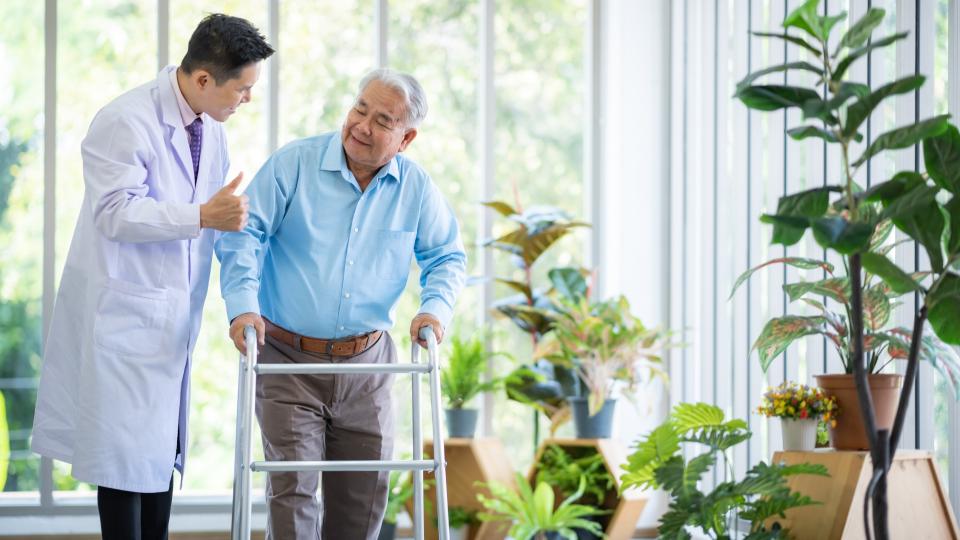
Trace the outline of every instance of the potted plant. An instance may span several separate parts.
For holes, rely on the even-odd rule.
[[[455,335],[451,338],[447,362],[440,372],[441,393],[445,397],[447,406],[445,410],[448,436],[455,438],[472,438],[475,432],[478,414],[477,409],[464,407],[478,394],[496,389],[503,383],[499,378],[483,381],[488,359],[496,355],[485,350],[483,337],[476,335],[466,338]]]
[[[790,451],[811,451],[816,447],[819,423],[823,422],[834,428],[836,424],[837,409],[836,400],[831,396],[826,395],[822,389],[785,381],[775,388],[768,388],[756,412],[767,417],[779,417],[781,421],[783,449]]]
[[[448,520],[450,531],[449,540],[468,540],[470,532],[470,527],[478,522],[477,511],[458,506],[451,506],[448,510]]]
[[[582,490],[582,495],[575,502],[601,509],[605,508],[609,509],[608,500],[617,496],[615,480],[606,467],[602,456],[592,447],[572,448],[562,448],[556,445],[548,445],[536,465],[534,480],[535,484],[545,483],[553,487],[559,498],[566,499]],[[583,529],[577,529],[578,540],[593,540],[600,537]],[[607,527],[601,515],[590,520],[597,521],[603,530]]]
[[[602,535],[601,525],[587,518],[605,513],[592,507],[574,502],[583,494],[581,489],[556,505],[554,489],[548,484],[542,481],[533,490],[525,481],[521,475],[517,474],[517,492],[494,481],[486,485],[492,495],[488,498],[481,493],[477,493],[477,498],[486,510],[478,514],[481,521],[507,521],[511,523],[508,535],[517,540],[546,540],[558,536],[566,540],[577,540],[575,529],[584,529],[594,534]]]
[[[404,471],[390,471],[388,487],[388,498],[384,516],[380,531],[378,536],[378,540],[393,540],[395,537],[397,520],[399,513],[403,510],[406,503],[413,495],[413,485],[410,474]]]
[[[593,301],[584,296],[573,300],[561,298],[553,319],[552,332],[538,347],[537,356],[549,359],[555,365],[562,365],[570,367],[587,389],[587,396],[573,396],[566,398],[571,403],[577,438],[609,438],[611,433],[617,386],[625,387],[624,395],[630,396],[642,380],[645,368],[653,375],[666,379],[659,353],[669,345],[670,331],[658,328],[648,328],[631,313],[629,302],[622,296],[602,301]]]
[[[851,312],[853,308],[849,277],[837,273],[834,265],[822,260],[808,258],[789,257],[770,260],[746,271],[737,279],[731,295],[758,270],[774,264],[786,265],[801,269],[821,271],[824,277],[813,281],[804,280],[782,285],[789,301],[804,304],[813,312],[809,315],[785,315],[769,320],[753,344],[764,372],[791,343],[810,335],[822,335],[831,343],[844,369],[844,374],[823,374],[815,377],[819,386],[836,398],[838,407],[851,411],[859,411],[857,391],[853,380]],[[909,357],[911,334],[909,329],[892,324],[891,314],[907,291],[905,287],[895,289],[873,273],[865,272],[861,280],[861,294],[863,306],[863,347],[869,386],[874,405],[876,422],[880,428],[888,429],[893,426],[902,375],[881,372],[893,360],[905,360]],[[960,392],[960,357],[935,335],[922,336],[919,359],[929,362],[952,385],[955,392]],[[830,428],[832,447],[843,450],[868,449],[869,441],[860,414],[852,413]],[[877,226],[870,240],[870,254],[886,256],[895,245],[888,241],[895,224],[889,220],[882,220]],[[879,213],[870,203],[863,203],[862,210]],[[913,273],[913,279],[923,279],[927,272]]]
[[[509,232],[483,242],[485,246],[508,254],[516,269],[515,275],[493,278],[496,282],[510,289],[513,293],[496,301],[493,306],[498,315],[509,320],[530,338],[533,348],[551,329],[552,322],[549,313],[554,307],[548,294],[559,286],[562,293],[573,297],[586,293],[583,269],[571,267],[555,268],[548,271],[552,287],[537,287],[534,282],[534,267],[542,255],[558,241],[579,227],[589,227],[587,223],[573,220],[569,214],[558,208],[546,206],[534,206],[523,209],[518,196],[515,206],[503,201],[491,201],[482,203],[516,225]],[[531,406],[549,419],[553,432],[569,418],[569,411],[564,396],[574,391],[575,385],[572,373],[564,367],[551,365],[546,360],[521,365],[505,378],[505,388],[508,398]],[[534,417],[534,440],[539,440],[539,423]]]
[[[745,421],[739,419],[725,420],[722,409],[706,403],[679,403],[667,420],[639,442],[623,468],[621,488],[665,489],[671,498],[669,509],[660,519],[658,531],[660,538],[690,538],[693,533],[716,539],[732,539],[730,524],[741,518],[751,522],[749,539],[784,537],[785,531],[775,528],[768,530],[765,525],[769,518],[783,515],[787,509],[816,503],[806,496],[787,487],[787,477],[800,474],[828,475],[825,466],[811,464],[789,465],[759,463],[750,469],[742,480],[727,479],[717,484],[712,491],[705,493],[700,490],[700,480],[704,473],[718,466],[718,456],[723,456],[726,469],[733,471],[727,451],[752,437]],[[707,450],[696,454],[688,453],[701,447]],[[685,454],[681,444],[689,445]],[[685,459],[685,455],[695,455],[690,460]]]
[[[781,197],[776,213],[762,218],[773,226],[773,242],[785,245],[797,244],[809,228],[819,245],[842,256],[850,280],[849,357],[861,417],[868,440],[875,475],[868,489],[867,500],[872,502],[874,533],[883,540],[888,537],[885,478],[898,445],[921,353],[927,344],[923,340],[926,323],[946,344],[960,344],[960,276],[951,269],[960,258],[960,142],[960,132],[948,122],[949,115],[939,115],[885,132],[874,138],[856,158],[851,155],[855,142],[863,141],[862,129],[880,104],[893,97],[917,91],[926,82],[922,74],[909,75],[875,89],[847,78],[849,67],[875,49],[891,46],[908,36],[906,32],[875,39],[871,36],[885,16],[884,10],[872,7],[830,47],[832,31],[846,15],[820,15],[819,0],[808,0],[785,16],[782,33],[758,33],[764,37],[786,40],[785,47],[799,47],[812,55],[811,62],[801,61],[767,67],[746,76],[737,86],[736,96],[749,108],[768,112],[792,108],[801,109],[805,123],[787,130],[787,134],[797,140],[814,137],[838,147],[841,160],[838,185],[829,185]],[[865,315],[866,299],[862,285],[865,273],[879,277],[892,291],[917,295],[909,337],[906,370],[893,424],[889,429],[878,425],[866,364]],[[923,281],[898,266],[885,255],[872,249],[870,241],[879,225],[888,218],[905,238],[915,241],[927,254],[930,270]],[[855,181],[858,171],[874,157],[887,151],[913,147],[922,143],[925,172],[906,170],[864,191]],[[791,70],[812,73],[810,86],[754,83],[762,76]],[[846,419],[854,415],[851,408],[841,402]]]

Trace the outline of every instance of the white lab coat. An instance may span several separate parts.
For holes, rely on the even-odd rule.
[[[170,79],[168,67],[161,71],[156,80],[121,95],[97,113],[81,146],[85,193],[61,281],[45,346],[31,448],[41,455],[72,463],[74,478],[100,486],[143,493],[167,491],[175,466],[182,474],[188,442],[189,378],[192,351],[197,339],[210,271],[214,231],[199,228],[199,204],[209,199],[223,184],[229,165],[223,125],[204,114],[201,156],[196,184],[186,133]]]

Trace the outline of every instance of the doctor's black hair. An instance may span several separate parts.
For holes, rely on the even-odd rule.
[[[237,77],[243,69],[251,63],[266,59],[275,52],[258,29],[245,19],[218,13],[207,16],[200,22],[190,38],[187,52],[183,58],[180,66],[187,75],[198,69],[204,69],[212,74],[217,86]]]

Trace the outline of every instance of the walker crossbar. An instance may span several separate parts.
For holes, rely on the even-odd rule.
[[[287,374],[380,374],[384,373],[399,374],[429,373],[432,367],[427,364],[305,364],[260,364],[255,366],[256,373],[260,375]]]
[[[414,342],[411,350],[412,362],[404,364],[257,364],[257,337],[253,326],[249,325],[243,330],[248,355],[240,355],[232,519],[232,540],[250,540],[251,488],[251,472],[344,471],[375,471],[398,470],[411,471],[414,485],[414,510],[412,518],[415,539],[424,540],[424,528],[423,471],[434,471],[435,478],[439,540],[449,540],[449,528],[445,461],[440,410],[440,393],[438,348],[434,332],[428,327],[420,328],[420,338],[426,341],[430,361],[426,364],[419,363],[420,347]],[[410,374],[412,378],[413,459],[409,460],[273,461],[251,462],[256,375],[359,374],[379,373]],[[430,381],[430,399],[435,457],[431,460],[422,459],[422,435],[420,425],[420,406],[419,380],[421,374],[428,374]]]
[[[387,471],[396,470],[411,471],[415,470],[426,471],[433,471],[437,464],[432,460],[421,460],[417,461],[405,460],[380,461],[364,460],[343,460],[341,461],[259,461],[251,463],[251,471],[256,472],[285,472],[308,471]]]

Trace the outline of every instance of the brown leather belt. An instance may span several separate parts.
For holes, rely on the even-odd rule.
[[[377,330],[364,334],[336,340],[328,340],[299,335],[276,325],[264,318],[266,334],[298,351],[329,355],[339,357],[355,356],[365,351],[378,341],[383,331]]]

